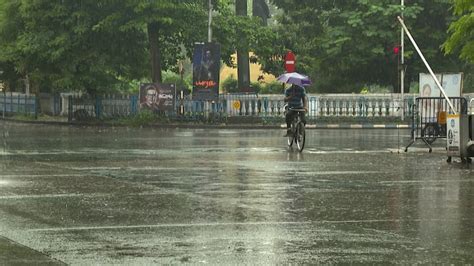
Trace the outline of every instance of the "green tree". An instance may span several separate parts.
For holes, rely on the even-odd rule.
[[[0,58],[1,62],[9,62],[17,73],[24,78],[28,76],[33,88],[47,88],[53,91],[67,89],[86,90],[93,92],[102,89],[109,88],[114,84],[119,83],[122,76],[127,78],[141,75],[145,65],[146,54],[138,49],[133,49],[132,46],[145,40],[142,32],[133,29],[120,32],[104,31],[97,27],[98,23],[119,8],[110,1],[70,1],[24,0],[22,1],[2,1],[1,8],[0,27],[2,36],[0,43],[1,47]]]
[[[337,0],[304,0],[300,1],[275,0],[271,1],[283,11],[283,15],[278,18],[279,24],[278,35],[283,45],[283,50],[289,49],[295,52],[297,59],[297,71],[309,74],[314,80],[315,85],[310,90],[324,92],[352,92],[367,84],[378,84],[384,86],[392,86],[397,92],[399,87],[399,72],[398,58],[393,53],[393,47],[400,43],[400,27],[396,18],[401,12],[399,1],[389,0],[368,1],[364,0],[349,1]],[[426,56],[437,72],[447,71],[452,72],[465,70],[466,66],[462,64],[455,57],[445,57],[439,46],[446,40],[446,29],[453,16],[448,12],[450,5],[449,0],[415,0],[406,5],[404,11],[405,21]],[[419,72],[426,72],[425,67],[412,47],[406,39],[406,49],[405,58],[407,71],[406,83],[417,80]],[[266,70],[273,72],[276,68],[266,68],[276,65],[271,63],[262,63]],[[272,57],[273,62],[281,62],[279,57]]]
[[[136,84],[135,80],[145,80],[162,81],[162,71],[171,70],[178,73],[178,60],[192,57],[194,42],[204,42],[207,38],[207,0],[159,0],[155,1],[141,0],[91,0],[69,1],[29,0],[10,1],[0,0],[0,63],[3,72],[1,76],[2,80],[9,80],[13,89],[16,80],[28,78],[35,88],[46,88],[51,91],[76,90],[83,90],[93,93],[102,93],[112,88],[125,88],[131,84]],[[223,61],[232,66],[231,56],[237,49],[257,47],[271,39],[268,33],[262,34],[266,38],[260,38],[261,28],[257,19],[237,17],[233,13],[229,0],[213,0],[214,14],[214,41],[221,43]],[[242,37],[248,41],[241,42]]]
[[[448,39],[444,44],[443,48],[447,54],[451,54],[459,51],[459,57],[471,63],[474,63],[474,0],[454,0],[454,14],[460,17],[456,21],[452,22],[449,27],[449,31],[450,35]]]

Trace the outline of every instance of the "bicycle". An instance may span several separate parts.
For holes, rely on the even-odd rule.
[[[305,109],[289,109],[288,111],[292,110],[290,111],[296,112],[296,114],[293,118],[290,129],[291,135],[289,135],[287,141],[290,148],[292,147],[293,143],[296,143],[296,145],[300,153],[304,149],[305,143],[305,125],[302,119],[302,115],[305,113]]]

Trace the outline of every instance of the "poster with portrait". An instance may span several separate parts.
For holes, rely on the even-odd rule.
[[[462,93],[463,83],[463,73],[458,73],[452,74],[445,73],[441,74],[436,74],[437,79],[441,84],[444,90],[448,97],[461,97]],[[439,88],[430,74],[424,73],[419,73],[419,79],[420,97],[444,97],[441,92]]]
[[[154,112],[161,111],[173,111],[175,107],[175,100],[176,90],[174,84],[150,83],[140,84],[140,109],[148,109]]]
[[[217,100],[219,93],[220,52],[220,46],[216,43],[197,43],[194,48],[193,61],[193,91],[192,96],[193,100]]]
[[[458,73],[456,74],[442,74],[441,82],[442,86],[446,93],[448,97],[461,97],[463,88],[463,73]]]
[[[419,96],[422,97],[440,97],[441,93],[439,88],[436,84],[436,83],[430,74],[423,73],[419,73]],[[437,79],[441,82],[441,74],[435,74]]]
[[[462,73],[454,74],[449,74],[443,73],[441,74],[435,74],[437,79],[441,84],[445,92],[448,97],[461,97],[462,89]],[[439,105],[439,100],[431,99],[422,99],[420,103],[420,110],[421,117],[424,121],[429,122],[437,122],[437,117],[439,112],[447,112],[447,105],[445,104]],[[427,73],[419,73],[419,93],[420,97],[437,97],[439,98],[444,97],[440,89],[431,75]]]

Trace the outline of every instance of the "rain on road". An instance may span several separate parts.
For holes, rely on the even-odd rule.
[[[431,155],[421,144],[406,153],[397,153],[398,149],[409,142],[409,130],[308,130],[305,150],[301,153],[287,149],[283,130],[261,129],[169,129],[89,128],[22,124],[2,122],[3,134],[0,157],[0,260],[7,263],[96,264],[162,264],[169,263],[238,264],[377,263],[472,263],[474,259],[474,187],[472,166],[459,163],[447,164],[441,140]]]

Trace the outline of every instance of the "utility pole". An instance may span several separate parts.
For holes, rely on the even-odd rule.
[[[212,8],[213,8],[211,0],[209,0],[208,3],[209,12],[208,13],[208,42],[210,43],[212,40],[212,30],[211,26],[212,22]]]
[[[401,58],[400,81],[402,103],[402,107],[401,120],[404,121],[405,111],[404,91],[404,77],[405,73],[404,56],[404,29],[405,28],[401,27]],[[403,20],[404,6],[404,0],[401,0],[401,17]]]

